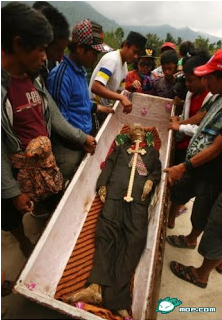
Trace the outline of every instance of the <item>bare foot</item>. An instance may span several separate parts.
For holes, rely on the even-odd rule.
[[[94,305],[100,305],[102,301],[101,288],[101,286],[97,284],[91,284],[89,287],[82,289],[79,291],[73,294],[64,297],[64,301],[70,304],[73,304],[80,301],[87,303],[90,303]]]

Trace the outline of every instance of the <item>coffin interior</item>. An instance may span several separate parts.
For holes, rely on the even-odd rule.
[[[100,170],[100,164],[105,158],[111,144],[115,137],[121,130],[124,125],[129,125],[136,122],[146,126],[156,126],[161,140],[160,157],[163,169],[169,165],[172,141],[172,134],[168,130],[168,126],[170,114],[166,107],[167,103],[172,103],[173,100],[135,93],[133,97],[133,111],[127,115],[122,112],[123,108],[119,102],[114,104],[115,114],[108,116],[96,138],[98,143],[96,152],[93,156],[87,155],[77,171],[49,222],[19,278],[15,287],[15,291],[39,303],[67,314],[76,319],[103,319],[85,311],[81,310],[55,299],[56,289],[70,256],[77,241],[92,203],[95,197],[95,186]],[[149,222],[147,244],[135,273],[132,309],[134,318],[142,320],[155,318],[155,309],[153,305],[158,297],[158,282],[156,278],[160,279],[163,253],[164,249],[164,236],[167,210],[166,185],[166,174],[163,172],[160,184],[156,190],[153,200],[149,208]],[[34,290],[27,289],[30,284],[35,284]],[[145,108],[146,114],[140,112]]]

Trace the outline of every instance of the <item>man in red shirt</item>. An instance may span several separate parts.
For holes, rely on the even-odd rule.
[[[40,78],[33,76],[38,73],[46,59],[46,51],[47,44],[51,42],[53,38],[53,34],[51,26],[44,16],[28,6],[18,2],[12,2],[2,8],[2,49],[1,64],[2,68],[1,91],[2,89],[1,102],[2,138],[2,185],[1,189],[2,193],[2,230],[9,231],[20,241],[20,246],[26,256],[29,254],[32,247],[30,241],[25,236],[22,223],[22,218],[24,213],[33,211],[33,207],[30,196],[21,189],[21,186],[17,179],[17,173],[12,166],[11,157],[16,154],[23,155],[27,146],[32,140],[41,136],[46,137],[50,137],[52,129],[71,143],[81,145],[86,152],[94,153],[96,144],[94,137],[87,135],[80,130],[70,126],[61,115],[53,100],[49,94]]]

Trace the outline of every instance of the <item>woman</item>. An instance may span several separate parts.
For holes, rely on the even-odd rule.
[[[137,62],[137,65],[135,70],[128,72],[126,79],[126,84],[125,86],[126,90],[133,92],[145,93],[146,94],[151,94],[152,90],[153,80],[157,77],[153,74],[152,70],[154,70],[155,66],[155,62],[153,54],[153,50],[149,49],[145,49],[145,50],[144,54],[140,56]]]

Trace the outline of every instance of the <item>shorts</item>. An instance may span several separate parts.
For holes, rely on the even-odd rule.
[[[209,260],[222,259],[222,193],[220,193],[220,194],[212,208],[208,221],[207,225],[205,229],[198,248],[198,252],[203,256]]]

